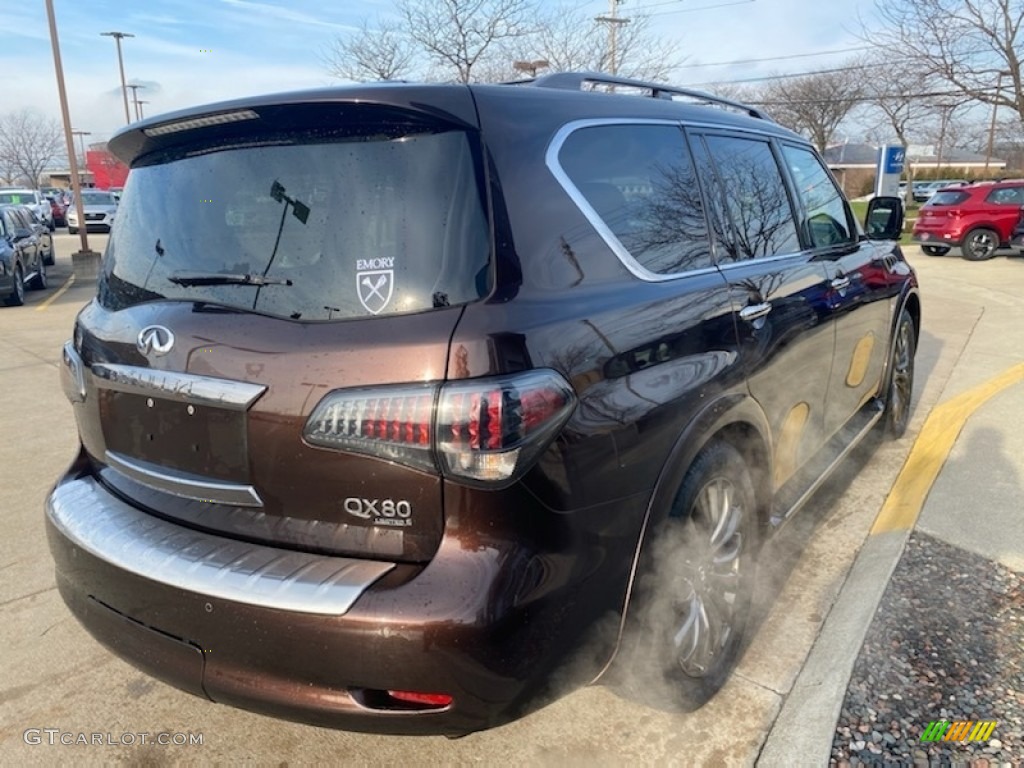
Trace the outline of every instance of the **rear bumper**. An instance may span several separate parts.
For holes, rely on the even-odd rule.
[[[117,498],[91,477],[71,474],[54,489],[47,502],[47,531],[60,591],[69,608],[97,640],[140,669],[181,689],[212,700],[282,718],[351,730],[404,734],[463,734],[500,724],[544,703],[554,673],[568,657],[580,651],[596,616],[607,616],[615,627],[626,587],[614,591],[589,568],[557,567],[558,554],[543,556],[553,572],[538,571],[532,557],[496,541],[470,549],[448,537],[427,567],[342,559],[302,554],[202,534],[146,515]],[[556,677],[561,690],[591,681],[610,656],[616,633],[606,631],[586,655],[591,661]],[[453,702],[444,708],[417,709],[388,697],[389,690],[448,694]]]

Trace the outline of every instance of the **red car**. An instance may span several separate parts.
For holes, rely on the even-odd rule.
[[[913,231],[913,240],[920,245],[926,254],[935,256],[944,255],[953,247],[960,247],[963,258],[974,261],[986,260],[992,257],[998,248],[1007,246],[1024,204],[1024,180],[1014,180],[944,189],[938,192],[920,210]]]

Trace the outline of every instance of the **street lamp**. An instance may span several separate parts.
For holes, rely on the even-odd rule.
[[[137,90],[146,86],[138,84],[130,84],[126,87],[132,89],[132,102],[135,107],[135,119],[137,120],[141,119],[140,109],[139,105],[140,103],[137,97]]]
[[[1000,97],[1001,97],[1002,85],[1004,76],[1011,76],[1013,72],[1006,70],[1001,70],[998,74],[997,83],[988,135],[985,165],[985,171],[988,172],[994,148],[994,136]]]
[[[78,215],[81,250],[72,255],[72,263],[81,260],[89,266],[89,271],[94,270],[99,254],[89,250],[81,192],[81,183],[79,175],[77,159],[74,152],[74,143],[60,53],[55,17],[52,0],[45,0],[57,82],[67,151],[75,200],[76,210]]]
[[[150,102],[146,100],[136,100],[137,112],[137,119],[141,120],[144,116],[142,105]]]
[[[134,34],[116,31],[100,33],[103,36],[109,36],[114,38],[116,42],[120,75],[124,104],[126,123],[131,123],[131,119],[129,111],[127,89],[124,72],[121,44],[121,38],[134,37]]]
[[[86,155],[83,137],[91,134],[91,132],[78,130],[74,130],[70,133],[79,137],[79,143],[82,161],[82,165],[86,166]]]

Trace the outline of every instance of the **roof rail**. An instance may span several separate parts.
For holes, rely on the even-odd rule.
[[[696,101],[714,104],[735,109],[755,118],[772,121],[767,114],[751,106],[700,91],[672,86],[661,83],[640,81],[597,72],[561,72],[541,76],[534,79],[509,84],[569,90],[586,90],[586,84],[595,84],[630,87],[649,91],[650,98],[670,99],[675,95],[686,96]]]

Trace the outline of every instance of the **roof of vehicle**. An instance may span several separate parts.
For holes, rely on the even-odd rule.
[[[595,73],[560,73],[529,81],[501,84],[434,84],[387,82],[341,86],[255,96],[194,107],[147,118],[119,131],[107,144],[113,154],[129,165],[144,154],[183,143],[181,134],[196,127],[210,128],[214,134],[220,127],[260,117],[260,108],[352,102],[401,108],[475,127],[479,121],[477,110],[481,104],[503,104],[520,114],[525,109],[536,110],[537,115],[550,115],[553,107],[561,105],[560,113],[571,112],[573,119],[601,118],[662,119],[757,130],[806,143],[799,135],[775,123],[755,108],[700,92],[674,88],[667,85],[619,79]],[[605,88],[620,88],[616,91],[587,89],[587,82]],[[190,121],[210,120],[206,125],[189,125]],[[645,89],[649,92],[642,97],[636,93]],[[689,98],[688,104],[674,97]]]

